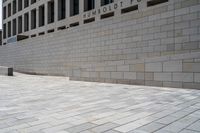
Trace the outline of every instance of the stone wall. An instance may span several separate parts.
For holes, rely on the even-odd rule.
[[[19,71],[39,74],[58,75],[68,76],[73,80],[78,80],[100,82],[120,83],[131,84],[157,86],[192,88],[200,89],[200,0],[169,0],[168,2],[150,7],[140,5],[138,10],[123,14],[117,15],[112,17],[86,24],[82,24],[79,26],[57,31],[18,42],[15,44],[10,44],[0,47],[0,65],[11,66]]]

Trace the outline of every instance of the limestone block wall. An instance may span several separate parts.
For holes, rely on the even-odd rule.
[[[54,33],[50,33],[21,41],[14,44],[10,44],[0,47],[0,65],[11,66],[16,70],[26,72],[39,74],[58,75],[69,76],[71,80],[78,80],[98,82],[120,83],[142,85],[193,88],[200,89],[200,0],[169,0],[168,2],[154,6],[148,7],[144,3],[149,0],[143,1],[138,10],[123,14],[119,14],[111,17],[86,24],[82,24],[76,27],[72,27],[64,30],[55,31]]]

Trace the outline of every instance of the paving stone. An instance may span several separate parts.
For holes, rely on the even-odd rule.
[[[116,84],[97,83],[74,81],[68,81],[65,77],[37,76],[15,73],[15,77],[4,77],[0,76],[0,133],[30,132],[31,133],[67,133],[80,132],[84,133],[103,132],[110,133],[131,132],[138,133],[152,131],[159,133],[194,132],[199,132],[198,126],[200,105],[200,97],[199,90],[151,87]],[[166,125],[165,128],[161,126]]]
[[[165,117],[160,119],[156,121],[156,122],[164,124],[166,124],[166,125],[171,123],[177,120],[178,120],[178,118],[173,116],[167,116]]]
[[[188,130],[186,129],[180,132],[181,133],[200,133],[193,130]]]
[[[161,129],[159,132],[166,131],[173,132],[171,133],[176,133],[181,131],[193,123],[199,119],[192,117],[187,116],[185,117],[183,118],[173,123],[172,123],[169,125]]]
[[[153,122],[149,124],[141,127],[135,130],[136,133],[136,131],[139,132],[154,132],[160,129],[165,126],[165,125]],[[133,130],[133,132],[134,132],[134,131]],[[131,132],[130,131],[130,133],[131,133]]]
[[[102,125],[101,125],[94,128],[90,129],[91,132],[100,133],[110,130],[120,125],[112,123],[107,123]]]
[[[200,132],[200,120],[194,123],[188,127],[186,128],[188,129]]]
[[[96,124],[89,123],[85,123],[77,126],[74,126],[70,128],[69,128],[65,130],[71,133],[77,133],[85,130],[90,129],[97,126]]]

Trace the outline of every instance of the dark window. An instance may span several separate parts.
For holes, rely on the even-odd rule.
[[[84,0],[84,11],[88,11],[94,9],[95,7],[95,0]]]
[[[24,0],[24,8],[28,7],[29,5],[29,0]]]
[[[44,5],[43,5],[39,7],[39,27],[44,26],[45,22],[45,9]]]
[[[12,27],[13,31],[13,36],[17,35],[16,34],[16,19],[14,19],[13,22],[13,29]]]
[[[35,29],[36,27],[36,9],[35,9],[31,11],[31,29]]]
[[[112,1],[114,0],[101,0],[101,6],[106,5],[114,2]]]
[[[22,0],[18,0],[18,11],[21,11],[22,9]]]
[[[66,6],[65,0],[58,0],[58,20],[61,20],[65,18],[65,14]]]
[[[16,6],[16,0],[13,0],[13,14],[17,13],[16,12],[16,8],[17,4]]]
[[[25,32],[29,30],[29,14],[27,13],[25,14],[24,15],[24,30]]]
[[[147,2],[147,7],[149,7],[153,6],[167,2],[169,1],[167,0],[152,0]]]
[[[8,24],[8,37],[11,37],[11,21],[9,21]]]
[[[122,9],[121,8],[121,12],[122,14],[134,11],[138,10],[138,5],[135,5],[133,6]]]
[[[11,4],[12,3],[8,4],[8,17],[11,16]]]
[[[53,23],[54,21],[54,1],[52,0],[48,2],[48,23]]]
[[[79,14],[79,0],[70,0],[70,16],[73,16]]]
[[[7,15],[6,11],[6,7],[3,7],[3,18],[6,19],[6,15]]]
[[[3,36],[4,40],[6,37],[7,31],[6,33],[7,27],[6,29],[6,24],[4,24],[3,27]]]
[[[37,3],[36,2],[36,0],[31,0],[31,4]]]
[[[18,32],[19,34],[22,33],[22,16],[19,16],[18,19]]]

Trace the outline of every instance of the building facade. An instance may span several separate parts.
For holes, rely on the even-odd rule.
[[[2,30],[0,30],[0,47],[2,44]]]
[[[200,89],[200,0],[3,0],[3,45],[0,49],[0,65],[11,66],[18,71],[37,74],[69,76],[73,80],[78,80],[98,82],[120,83],[142,85],[193,88]]]

